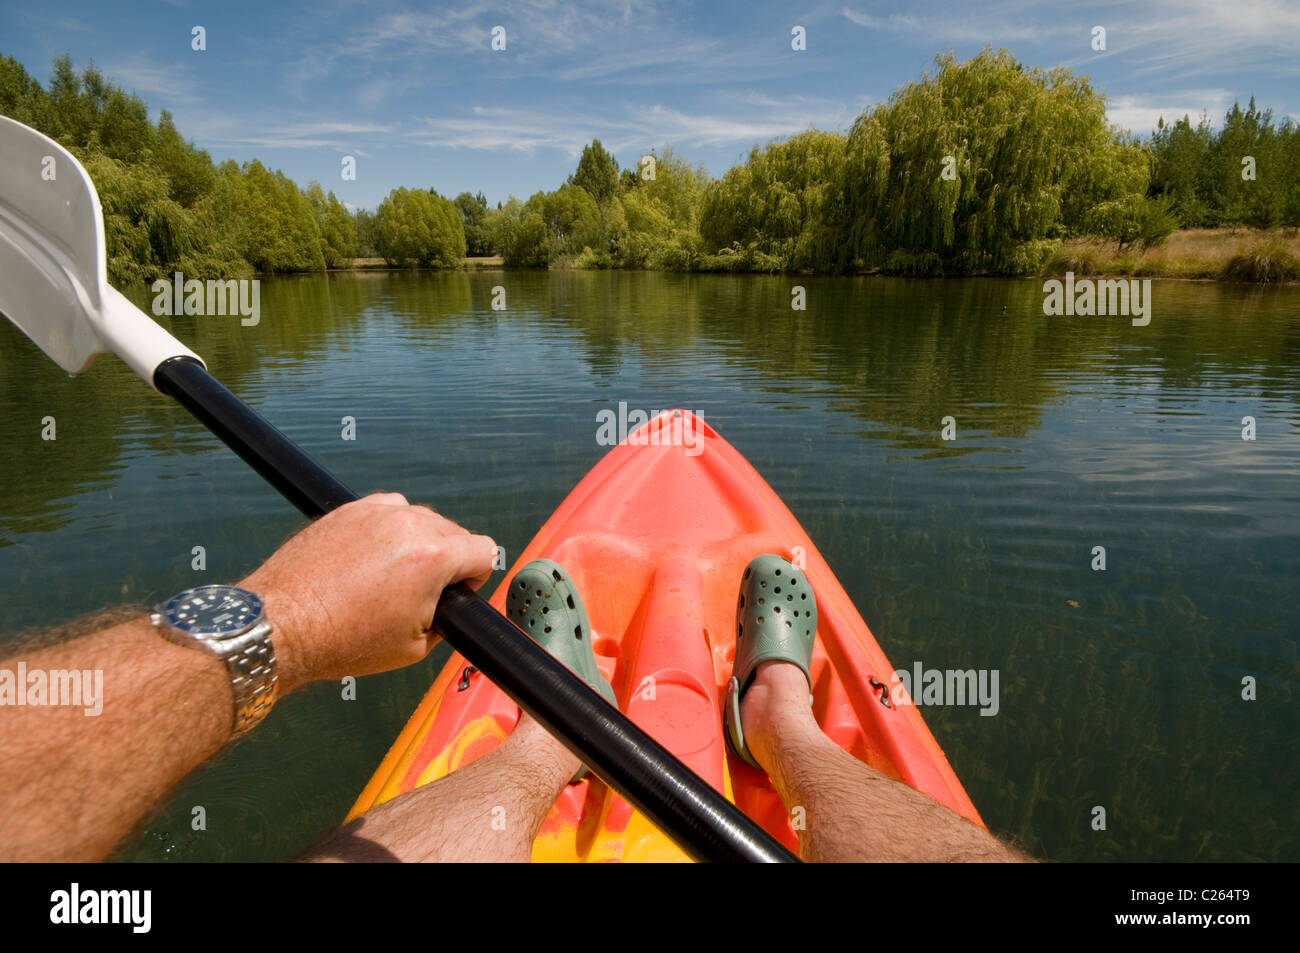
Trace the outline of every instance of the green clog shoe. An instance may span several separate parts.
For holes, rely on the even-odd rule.
[[[511,580],[506,601],[508,618],[570,670],[591,686],[617,709],[618,703],[612,687],[597,666],[591,640],[591,630],[586,611],[576,587],[563,568],[551,560],[537,559],[522,567]],[[587,774],[584,764],[570,782],[579,780]]]
[[[753,680],[756,668],[762,661],[781,660],[796,664],[808,679],[812,704],[810,666],[817,625],[817,612],[815,596],[804,574],[784,558],[769,553],[754,558],[743,572],[737,606],[737,636],[732,678],[728,684],[724,715],[727,739],[738,756],[752,766],[761,769],[745,744],[740,715],[740,701]]]

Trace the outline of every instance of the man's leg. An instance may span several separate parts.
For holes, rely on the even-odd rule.
[[[921,793],[854,758],[821,732],[808,703],[808,682],[796,665],[781,661],[761,662],[740,706],[746,745],[770,776],[788,811],[802,806],[807,828],[799,833],[801,858],[811,861],[1022,861],[1028,859],[978,826]]]
[[[547,813],[579,766],[580,761],[525,714],[514,731],[494,751],[445,777],[379,805],[337,831],[302,857],[306,861],[384,861],[529,862],[533,840]]]

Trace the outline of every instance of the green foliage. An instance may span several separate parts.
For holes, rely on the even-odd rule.
[[[0,111],[52,135],[82,158],[98,187],[104,209],[111,279],[118,283],[147,280],[176,269],[216,276],[338,267],[353,258],[381,256],[393,263],[455,267],[465,255],[501,254],[509,265],[774,272],[872,270],[921,275],[989,272],[1015,274],[1039,271],[1064,240],[1095,234],[1124,247],[1150,248],[1182,226],[1300,226],[1300,127],[1290,120],[1276,124],[1269,110],[1234,105],[1217,132],[1206,119],[1161,122],[1146,145],[1108,124],[1103,97],[1070,71],[1027,69],[1005,51],[986,50],[966,62],[939,55],[935,69],[859,116],[847,136],[815,129],[759,147],[717,181],[667,148],[653,159],[653,179],[644,175],[641,162],[623,170],[597,139],[587,145],[566,185],[489,209],[483,194],[460,193],[453,202],[427,190],[395,189],[374,213],[349,209],[314,182],[305,192],[281,173],[254,162],[214,165],[210,156],[183,138],[165,110],[153,124],[143,101],[108,82],[92,65],[77,73],[66,56],[56,60],[47,91],[11,57],[0,56]],[[1285,274],[1292,265],[1267,249],[1241,256],[1238,273]],[[1245,155],[1254,158],[1255,180],[1241,178]]]
[[[1150,194],[1167,198],[1183,225],[1212,227],[1243,224],[1262,228],[1281,225],[1300,226],[1300,127],[1290,120],[1275,126],[1271,110],[1259,110],[1252,98],[1244,111],[1237,102],[1226,114],[1222,128],[1215,132],[1205,116],[1194,128],[1188,116],[1167,124],[1162,118],[1150,141],[1154,162]],[[1254,160],[1254,179],[1243,178],[1247,156]]]
[[[200,233],[192,216],[167,195],[167,180],[148,174],[147,170],[101,154],[82,156],[83,164],[101,192],[101,200],[108,251],[108,272],[111,280],[121,284],[148,279],[179,267],[182,258],[196,251]]]
[[[1043,257],[1044,242],[1081,225],[1092,206],[1146,191],[1146,165],[1136,145],[1115,133],[1105,119],[1104,101],[1085,80],[1059,68],[1050,72],[1022,67],[1009,53],[986,50],[964,64],[945,54],[936,58],[937,71],[895,93],[888,102],[861,115],[851,130],[846,151],[843,202],[829,228],[840,236],[837,267],[861,266],[911,273],[1021,272]]]
[[[461,215],[466,241],[467,255],[474,257],[490,256],[493,252],[492,237],[487,221],[487,200],[481,192],[475,195],[468,192],[462,192],[453,199]]]
[[[1153,167],[1150,194],[1168,198],[1175,213],[1187,227],[1200,227],[1210,223],[1210,210],[1207,197],[1209,154],[1216,141],[1208,117],[1202,117],[1197,126],[1193,127],[1188,117],[1184,117],[1171,124],[1166,124],[1162,116],[1152,138]]]
[[[576,255],[586,247],[602,250],[602,218],[596,202],[581,186],[567,184],[550,193],[538,192],[525,203],[527,209],[538,214],[549,230],[549,246],[553,255]]]
[[[358,256],[364,258],[375,258],[380,257],[377,245],[377,228],[374,214],[364,209],[358,209],[354,217],[358,249]]]
[[[642,267],[684,270],[699,267],[704,251],[704,243],[699,230],[700,211],[711,180],[701,165],[693,167],[669,148],[655,159],[655,178],[638,178],[636,187],[625,192],[621,200],[624,227],[613,237],[615,259],[624,267]]]
[[[340,267],[358,256],[358,246],[356,222],[353,217],[331,191],[326,195],[319,183],[312,181],[309,186],[307,197],[310,203],[320,236],[320,248],[326,267]]]
[[[1101,203],[1093,207],[1084,219],[1087,233],[1114,240],[1118,250],[1135,243],[1144,249],[1163,243],[1178,226],[1172,200],[1166,196],[1155,198],[1131,194]]]
[[[215,188],[216,171],[207,152],[197,149],[185,141],[174,127],[170,113],[164,110],[160,116],[150,163],[170,182],[170,194],[178,203],[190,208]]]
[[[242,176],[230,175],[235,209],[247,227],[247,245],[243,255],[255,269],[262,272],[302,271],[324,270],[325,265],[320,233],[310,201],[284,173],[268,171],[257,159],[242,166]]]
[[[734,167],[708,189],[701,208],[700,230],[704,245],[735,261],[753,262],[756,270],[829,270],[834,261],[836,237],[828,222],[842,187],[846,138],[837,134],[813,130],[763,148],[753,148],[746,164]],[[728,262],[717,261],[715,265],[721,270]]]
[[[507,265],[514,267],[547,268],[554,256],[552,236],[546,222],[537,210],[522,203],[512,195],[505,206],[497,211],[492,219],[495,244]]]
[[[584,148],[575,173],[569,177],[567,184],[581,188],[598,203],[602,203],[613,197],[619,185],[619,170],[616,160],[604,148],[598,139],[594,140]]]
[[[573,267],[579,269],[607,269],[615,267],[615,262],[612,254],[607,251],[597,251],[587,246],[576,257],[573,262]]]
[[[466,254],[466,240],[460,211],[456,204],[431,190],[396,188],[381,202],[376,212],[376,241],[379,253],[388,263],[432,267],[455,267],[460,265]]]
[[[144,102],[108,82],[92,65],[78,74],[67,56],[56,60],[47,92],[14,59],[0,57],[0,111],[54,137],[78,156],[95,183],[104,213],[110,279],[120,285],[181,271],[204,277],[227,277],[261,271],[317,270],[354,253],[355,230],[346,211],[334,196],[320,196],[319,206],[284,175],[252,162],[241,168],[231,161],[214,168],[210,155],[182,139],[167,111],[153,125]]]

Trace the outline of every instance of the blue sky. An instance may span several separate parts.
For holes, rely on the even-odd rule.
[[[1254,96],[1281,116],[1300,116],[1300,3],[1277,0],[1157,0],[1068,4],[1006,0],[960,7],[948,1],[697,4],[643,1],[426,4],[337,0],[283,3],[195,2],[108,4],[100,0],[38,4],[0,0],[0,52],[15,57],[44,84],[55,56],[68,52],[78,68],[92,61],[111,79],[141,95],[152,111],[170,108],[182,133],[221,160],[259,158],[304,184],[315,178],[349,204],[372,208],[395,185],[433,186],[445,194],[482,190],[492,202],[555,187],[572,171],[584,142],[599,137],[624,166],[665,143],[717,176],[754,145],[809,128],[846,129],[860,111],[931,66],[935,53],[949,48],[964,59],[987,45],[1008,48],[1025,64],[1086,72],[1109,98],[1112,121],[1146,135],[1159,115],[1208,112],[1216,123],[1233,100]],[[357,181],[340,180],[340,157],[357,156]],[[207,51],[191,50],[191,28],[206,27]],[[1091,29],[1106,27],[1106,52],[1091,50]],[[791,50],[791,28],[806,28],[807,50]],[[491,50],[491,29],[505,26],[506,51]]]

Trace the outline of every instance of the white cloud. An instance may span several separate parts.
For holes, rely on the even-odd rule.
[[[1107,117],[1115,125],[1145,137],[1155,129],[1158,121],[1162,116],[1168,124],[1188,115],[1193,124],[1198,122],[1202,112],[1207,113],[1213,126],[1221,124],[1223,116],[1236,97],[1227,89],[1211,89],[1188,90],[1172,93],[1151,94],[1147,93],[1112,97],[1107,104]]]
[[[201,101],[201,88],[189,67],[181,65],[165,68],[143,65],[138,58],[129,65],[109,62],[100,71],[114,83],[126,90],[137,94],[152,105],[159,98],[171,103],[193,104]]]
[[[1271,62],[1290,73],[1300,72],[1296,54],[1300,47],[1300,5],[1274,0],[1235,0],[1231,4],[1212,0],[1155,0],[1135,9],[1141,13],[1120,14],[1108,37],[1111,48],[1120,49],[1130,42],[1141,59],[1133,65],[1140,72],[1184,70],[1199,74],[1208,71],[1258,70],[1264,62]]]
[[[882,18],[848,7],[841,9],[842,16],[858,26],[881,32],[912,36],[930,44],[973,43],[988,44],[998,47],[1014,42],[1036,43],[1078,32],[1079,27],[1062,22],[1055,8],[1042,10],[1043,17],[1030,16],[1030,8],[1043,6],[1031,0],[983,7],[974,12],[967,10],[958,13],[950,2],[926,8],[919,4],[911,6],[913,13],[893,13]]]
[[[757,97],[751,110],[694,113],[656,103],[627,106],[622,111],[603,116],[561,109],[543,111],[531,108],[475,106],[466,115],[423,119],[412,140],[431,147],[478,149],[507,149],[530,154],[541,148],[558,149],[573,157],[595,136],[615,153],[667,144],[695,147],[737,144],[743,146],[800,133],[812,126],[825,129],[843,128],[854,118],[843,103],[796,96],[785,99]],[[749,97],[740,95],[731,101],[742,102]]]
[[[394,127],[386,124],[336,121],[293,123],[249,123],[229,117],[210,117],[202,122],[202,137],[206,143],[227,146],[248,146],[278,149],[332,149],[357,155],[366,155],[357,145],[365,139],[392,137]]]
[[[846,6],[841,15],[854,24],[875,31],[909,37],[936,47],[956,43],[986,43],[998,47],[1019,43],[1039,45],[1051,42],[1071,66],[1095,59],[1090,48],[1092,26],[1101,25],[1107,29],[1107,54],[1125,58],[1132,73],[1192,76],[1236,70],[1257,70],[1266,62],[1289,74],[1300,74],[1300,4],[1283,0],[1150,0],[1136,5],[1130,0],[1105,0],[1091,5],[1085,13],[1044,0],[1005,0],[956,12],[951,4],[920,1],[912,5],[908,13],[880,17]]]
[[[842,11],[842,15],[860,26],[871,29],[882,29],[884,25],[880,20],[867,14],[845,7]]]

